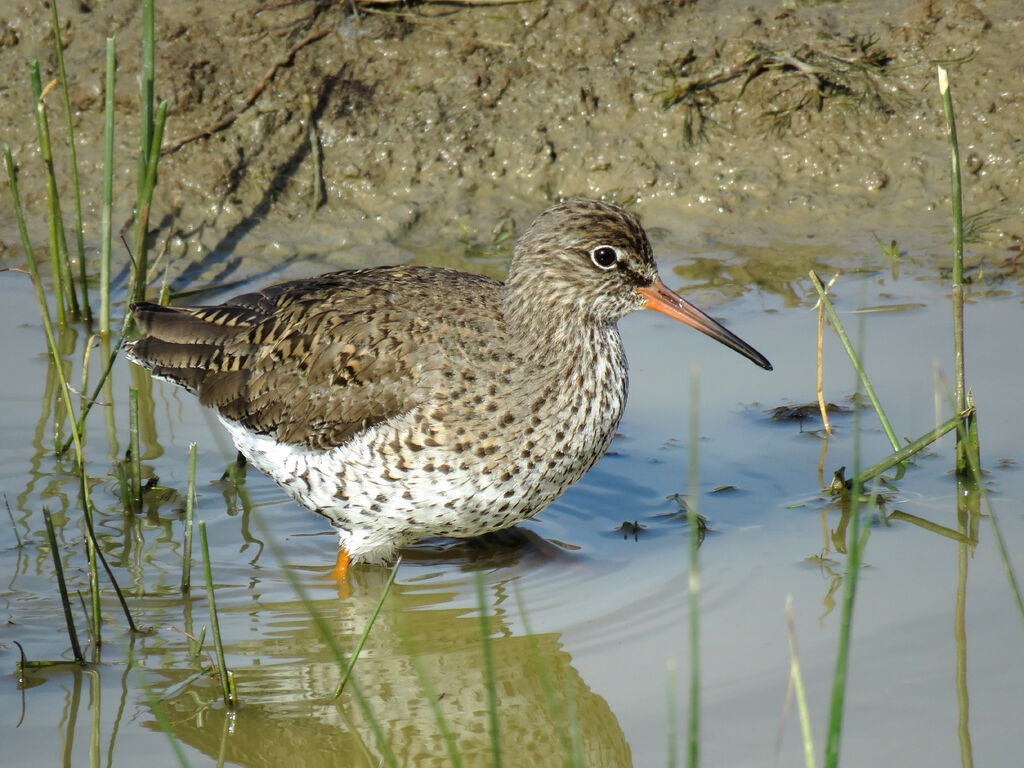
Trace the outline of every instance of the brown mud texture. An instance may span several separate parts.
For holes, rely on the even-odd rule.
[[[316,268],[408,260],[412,250],[442,262],[458,242],[499,246],[545,204],[567,196],[595,196],[640,206],[649,222],[688,233],[756,225],[756,237],[817,236],[832,244],[867,237],[920,239],[922,249],[949,253],[949,161],[935,66],[948,68],[956,103],[968,213],[981,211],[982,249],[1016,272],[1024,226],[1020,179],[1024,164],[1024,5],[1017,0],[914,0],[910,2],[625,1],[443,2],[175,2],[156,3],[156,95],[170,104],[152,224],[154,245],[167,249],[172,282],[217,280],[316,255]],[[97,245],[101,182],[105,37],[117,43],[115,222],[129,222],[137,174],[141,13],[136,0],[58,4],[83,192],[87,244]],[[45,193],[26,61],[38,58],[45,83],[57,75],[49,4],[8,2],[0,18],[0,138],[11,145],[37,245],[45,233]],[[0,264],[23,262],[7,193],[0,208]],[[58,88],[46,95],[53,135],[63,137],[64,115]],[[56,173],[69,180],[66,146],[59,146]]]

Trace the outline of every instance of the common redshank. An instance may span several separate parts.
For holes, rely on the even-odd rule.
[[[506,283],[452,269],[398,266],[342,271],[280,284],[212,306],[168,307],[142,302],[132,305],[134,319],[148,337],[129,344],[129,359],[198,395],[201,404],[215,408],[241,454],[304,506],[327,518],[339,535],[338,575],[352,562],[387,563],[400,547],[425,536],[469,537],[508,527],[537,514],[573,484],[606,452],[622,415],[627,393],[627,365],[617,327],[618,319],[640,308],[654,309],[692,326],[770,371],[767,358],[665,286],[659,278],[648,238],[635,216],[616,205],[578,198],[555,205],[540,214],[516,244]]]

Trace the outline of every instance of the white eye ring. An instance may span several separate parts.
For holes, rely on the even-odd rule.
[[[609,245],[599,245],[590,252],[591,261],[598,268],[604,270],[609,270],[615,267],[618,263],[620,259],[620,254],[618,249]]]

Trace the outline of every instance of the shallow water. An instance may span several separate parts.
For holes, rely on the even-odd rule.
[[[587,766],[657,765],[665,762],[671,732],[682,755],[688,701],[687,530],[670,495],[687,492],[691,371],[699,367],[699,509],[710,525],[700,550],[701,749],[705,765],[794,765],[803,758],[798,722],[785,703],[790,661],[784,607],[790,595],[817,752],[822,753],[846,565],[841,505],[820,492],[819,461],[827,481],[837,467],[854,465],[855,416],[835,416],[836,433],[825,445],[817,421],[773,423],[766,409],[813,400],[816,317],[812,287],[796,270],[798,244],[781,240],[754,248],[737,237],[682,247],[689,234],[670,225],[658,231],[656,249],[665,281],[697,299],[774,362],[771,374],[662,316],[640,312],[620,324],[631,365],[630,403],[612,450],[578,485],[514,535],[466,543],[429,541],[409,550],[356,668],[355,681],[400,765],[449,765],[423,680],[438,699],[466,765],[487,764],[490,750],[474,570],[484,572],[505,765],[562,765],[568,723],[575,723]],[[129,638],[112,593],[104,591],[105,644],[98,664],[83,671],[69,665],[31,672],[20,687],[13,672],[0,692],[6,763],[174,764],[175,757],[139,679],[146,680],[190,764],[377,765],[383,753],[353,687],[331,702],[340,672],[286,575],[292,572],[344,651],[351,651],[388,577],[385,568],[356,568],[344,598],[327,575],[337,541],[320,519],[293,504],[267,479],[250,470],[242,497],[221,476],[235,455],[221,427],[190,397],[121,362],[115,371],[111,407],[93,409],[87,447],[100,539],[138,622],[153,632]],[[858,585],[842,752],[845,763],[906,766],[952,764],[967,748],[978,765],[1013,765],[1020,757],[1021,627],[987,518],[958,515],[950,436],[922,455],[886,493],[881,513],[902,512],[977,538],[968,546],[902,519],[875,519]],[[0,568],[6,617],[0,647],[7,670],[15,669],[18,640],[30,659],[70,659],[41,512],[45,505],[55,513],[67,577],[75,589],[86,590],[84,549],[72,464],[53,460],[52,379],[30,285],[22,274],[0,273],[4,371],[0,399],[6,438],[0,448],[0,478],[16,524],[0,524]],[[895,270],[865,248],[863,271],[842,276],[834,290],[843,322],[862,342],[871,379],[899,437],[915,438],[946,418],[948,407],[935,394],[935,362],[948,378],[952,348],[947,289],[927,268]],[[1018,353],[1019,291],[974,291],[967,312],[969,381],[979,409],[985,482],[1013,557],[1024,539],[1018,396],[1024,361]],[[185,601],[178,592],[188,443],[199,443],[197,518],[207,522],[221,628],[242,704],[227,718],[205,655],[192,658],[184,631],[197,636],[209,621],[196,536],[193,595]],[[145,470],[173,491],[135,516],[122,513],[111,468],[127,446],[127,384],[141,389]],[[826,337],[825,390],[828,400],[846,405],[855,381],[837,339]],[[862,465],[890,452],[876,417],[867,409],[859,415]],[[964,625],[959,641],[956,626],[958,577],[966,573]],[[966,665],[966,686],[958,696],[957,658]],[[138,676],[123,663],[129,651],[143,668]],[[635,536],[617,529],[634,521],[643,526]],[[669,697],[676,701],[677,722],[668,724]]]

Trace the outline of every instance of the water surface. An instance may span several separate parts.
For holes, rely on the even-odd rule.
[[[771,374],[661,315],[640,312],[620,324],[631,366],[630,403],[611,452],[576,486],[514,535],[467,543],[431,541],[410,549],[356,669],[355,682],[401,765],[447,765],[447,753],[423,683],[437,698],[467,765],[487,764],[489,754],[482,649],[473,571],[484,573],[505,765],[561,765],[573,722],[588,766],[658,765],[665,762],[671,732],[682,751],[688,701],[687,532],[672,494],[687,493],[691,375],[699,376],[699,509],[710,525],[700,551],[701,746],[705,765],[795,765],[803,758],[798,724],[785,703],[790,661],[784,607],[790,596],[818,754],[827,720],[846,562],[842,505],[820,490],[820,476],[854,464],[854,414],[835,416],[836,435],[825,442],[818,422],[772,422],[767,409],[814,399],[816,312],[801,260],[828,260],[828,248],[782,241],[752,246],[740,238],[708,238],[696,248],[670,225],[659,229],[656,247],[663,276],[767,355],[776,368]],[[0,399],[6,438],[0,448],[0,477],[15,523],[0,525],[4,621],[0,646],[9,677],[0,690],[6,759],[11,764],[174,764],[174,755],[139,679],[144,677],[190,764],[379,765],[382,751],[353,689],[331,701],[340,672],[285,573],[294,574],[346,653],[352,649],[388,577],[385,568],[355,568],[346,597],[327,576],[337,542],[319,518],[293,504],[266,478],[250,470],[242,494],[222,476],[235,454],[220,426],[190,396],[119,362],[109,398],[90,415],[87,451],[100,540],[145,635],[128,636],[112,593],[104,591],[105,644],[95,666],[41,669],[16,682],[17,640],[31,659],[70,659],[41,509],[54,511],[66,573],[73,589],[86,590],[83,534],[72,462],[54,460],[53,380],[28,279],[0,272],[4,368]],[[1018,657],[1022,630],[987,518],[958,513],[949,436],[918,457],[886,493],[871,532],[857,594],[842,752],[847,764],[948,766],[967,748],[978,765],[1013,765],[1020,753],[1019,707],[1024,671]],[[932,267],[897,270],[865,247],[862,270],[843,274],[835,290],[842,319],[861,342],[874,385],[899,437],[915,438],[948,416],[935,388],[936,365],[948,379],[952,347],[947,290]],[[1015,333],[1022,313],[1019,290],[1000,286],[972,289],[967,336],[969,379],[979,409],[985,482],[1013,556],[1024,539],[1018,393],[1024,370]],[[242,705],[228,718],[206,653],[193,658],[185,632],[197,637],[210,618],[198,566],[190,598],[179,593],[188,443],[199,443],[197,518],[207,521],[221,627]],[[141,389],[145,473],[160,477],[142,515],[123,513],[111,467],[127,446],[127,384]],[[826,336],[825,390],[828,400],[848,406],[855,380],[837,339]],[[859,416],[861,464],[872,463],[890,450],[873,412]],[[889,515],[897,511],[967,535],[970,545]],[[957,630],[957,586],[964,587],[964,628]],[[966,689],[957,690],[957,661],[966,665]],[[80,339],[70,377],[80,382]],[[668,724],[669,699],[676,701],[677,722]],[[142,670],[125,669],[129,652]]]

